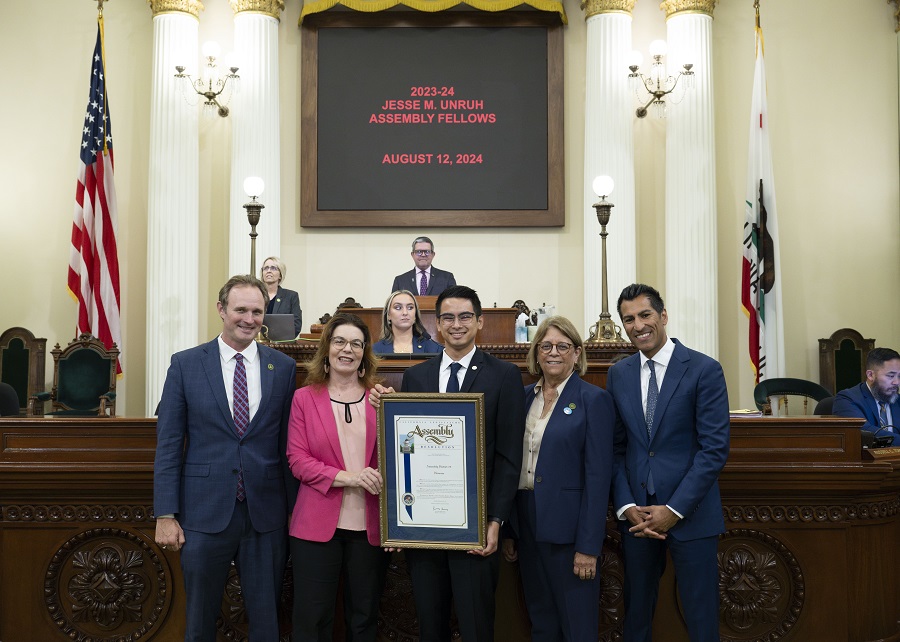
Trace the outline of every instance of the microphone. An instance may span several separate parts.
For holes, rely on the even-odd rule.
[[[875,432],[862,430],[862,440],[864,449],[872,449],[883,448],[892,446],[894,437],[891,431],[896,429],[893,425],[886,425],[879,427]],[[878,433],[888,429],[888,434],[879,437]]]

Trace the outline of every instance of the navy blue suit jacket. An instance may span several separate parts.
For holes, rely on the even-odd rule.
[[[670,506],[684,517],[668,533],[680,541],[712,536],[724,532],[724,522],[717,478],[728,457],[730,424],[726,384],[721,366],[718,362],[675,341],[675,348],[664,377],[655,412],[652,438],[648,437],[642,403],[640,382],[641,356],[636,354],[614,365],[608,372],[607,389],[613,396],[618,414],[615,432],[615,460],[613,484],[614,510],[628,504],[645,505],[647,496],[646,483],[652,469],[658,504]]]
[[[285,527],[288,510],[296,498],[296,483],[287,466],[286,457],[287,426],[296,377],[296,362],[289,357],[264,345],[258,344],[262,394],[259,406],[242,439],[238,438],[226,394],[217,339],[173,355],[164,386],[157,423],[157,446],[154,469],[154,510],[156,515],[174,514],[184,529],[210,533],[221,532],[228,524],[233,514],[237,487],[237,470],[242,467],[248,508],[253,526],[261,533]]]
[[[604,539],[613,463],[613,429],[615,422],[615,411],[612,397],[605,391],[582,380],[575,372],[568,381],[549,418],[543,435],[535,474],[534,495],[536,511],[536,540],[557,544],[574,544],[576,552],[599,556]],[[525,387],[525,414],[535,398],[535,383]]]
[[[522,447],[524,432],[524,411],[522,401],[522,380],[518,369],[515,365],[498,359],[477,348],[462,383],[460,393],[484,393],[485,467],[487,486],[487,515],[506,521],[510,515],[517,488],[522,459]],[[442,354],[407,369],[404,373],[401,386],[401,392],[439,392],[439,374]]]
[[[835,416],[864,418],[866,422],[860,429],[876,432],[879,428],[878,406],[865,381],[858,385],[841,391],[835,397],[832,412]],[[894,424],[893,446],[900,446],[900,399],[889,406]],[[884,436],[888,433],[882,429],[878,436]]]
[[[273,302],[271,312],[277,314],[294,314],[294,327],[295,335],[300,333],[302,326],[302,311],[299,302],[299,296],[297,292],[283,288],[279,286]]]
[[[450,272],[432,267],[426,295],[439,295],[446,289],[457,284],[454,275]],[[403,274],[396,276],[392,285],[392,292],[400,290],[408,290],[417,295],[419,294],[418,269],[416,268]]]

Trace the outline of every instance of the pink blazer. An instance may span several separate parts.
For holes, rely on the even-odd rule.
[[[299,389],[294,393],[288,429],[287,459],[294,476],[301,482],[291,520],[289,531],[291,536],[311,541],[329,541],[336,531],[344,489],[331,486],[338,472],[345,469],[336,425],[328,392],[326,386],[308,386]],[[366,493],[366,527],[369,544],[380,546],[378,496]],[[368,466],[377,469],[376,434],[376,410],[366,401],[366,449]]]

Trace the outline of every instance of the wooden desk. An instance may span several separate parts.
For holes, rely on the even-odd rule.
[[[803,642],[898,642],[900,632],[900,454],[871,461],[860,455],[859,421],[830,418],[744,418],[732,420],[732,453],[720,479],[727,532],[719,540],[722,639]],[[154,419],[41,419],[3,418],[0,427],[0,641],[27,642],[78,639],[180,642],[184,634],[184,597],[177,553],[161,551],[153,542],[152,489],[155,425]],[[382,602],[380,640],[416,640],[413,600],[402,557],[395,556]],[[602,558],[601,641],[621,639],[623,570],[619,534],[610,522]],[[515,565],[503,562],[497,597],[497,640],[526,641],[530,637]],[[686,642],[670,567],[662,582],[654,627],[656,640]],[[243,639],[247,632],[236,578],[232,576],[224,599],[219,641]],[[287,582],[282,641],[288,642],[291,589]]]

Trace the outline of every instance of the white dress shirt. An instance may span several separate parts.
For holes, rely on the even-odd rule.
[[[251,422],[259,407],[261,399],[261,379],[259,361],[259,353],[256,341],[254,341],[241,353],[244,359],[248,389],[249,417]],[[218,343],[224,382],[228,403],[233,415],[233,385],[237,351],[226,344],[220,335],[218,339]]]
[[[444,393],[446,392],[450,376],[450,365],[455,361],[449,357],[445,350],[442,354],[442,358],[439,375],[439,391]],[[457,361],[462,367],[458,370],[457,374],[459,385],[459,389],[462,390],[462,386],[465,376],[477,347],[473,345],[470,352]]]

